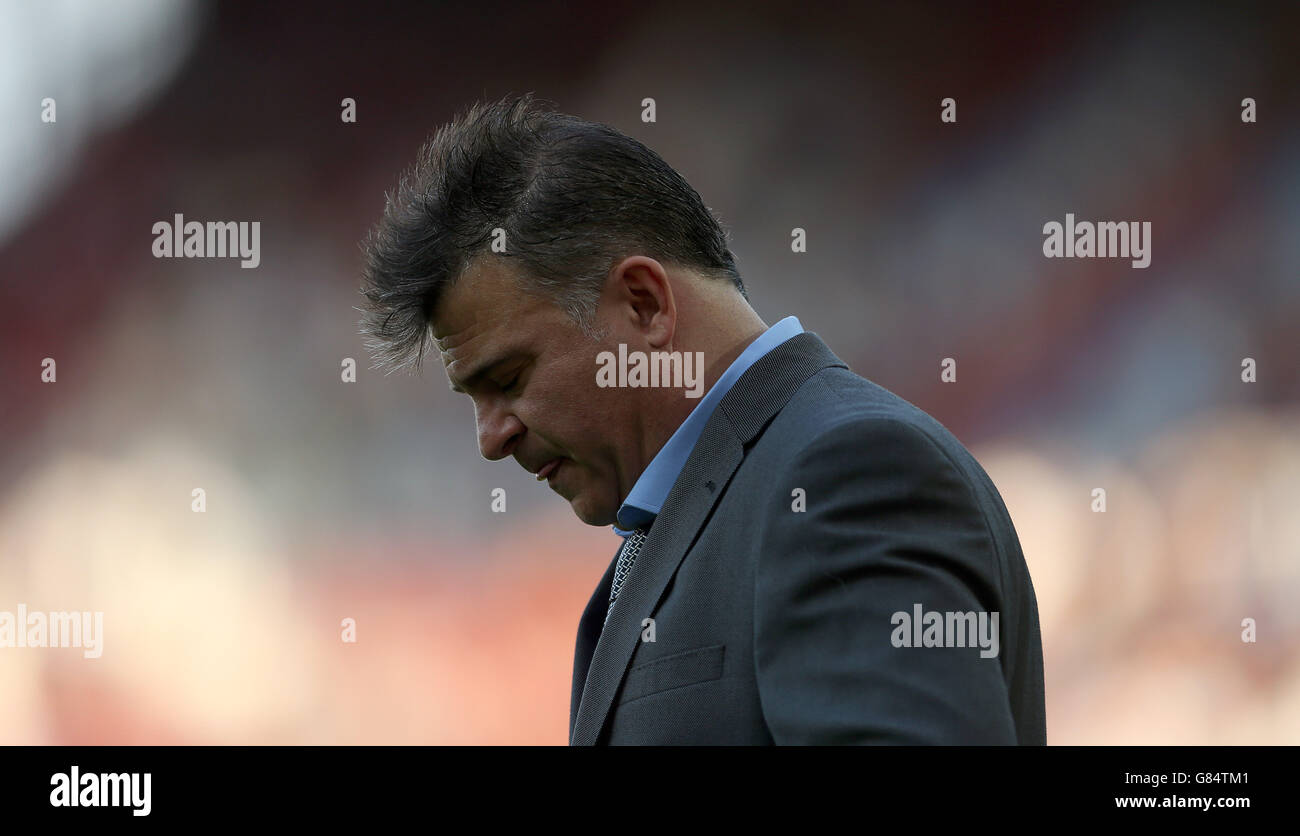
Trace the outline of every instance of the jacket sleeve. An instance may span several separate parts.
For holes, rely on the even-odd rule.
[[[842,424],[819,436],[798,453],[787,473],[775,479],[776,492],[762,510],[754,596],[754,663],[764,717],[777,744],[1015,744],[1015,730],[999,652],[991,656],[992,613],[1001,610],[999,572],[992,536],[968,482],[949,457],[921,428],[891,418],[865,418]],[[896,613],[913,620],[919,603],[923,612],[948,613],[986,612],[985,642],[967,634],[964,647],[900,647],[905,627],[909,645],[924,626],[906,625]],[[795,488],[803,488],[806,510],[797,511]]]

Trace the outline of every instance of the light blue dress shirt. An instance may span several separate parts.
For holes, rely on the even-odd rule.
[[[748,346],[732,363],[658,452],[634,485],[616,515],[617,523],[613,528],[620,536],[627,537],[634,529],[648,526],[656,517],[709,419],[718,404],[735,383],[755,362],[782,343],[804,331],[796,316],[788,316],[771,326]]]

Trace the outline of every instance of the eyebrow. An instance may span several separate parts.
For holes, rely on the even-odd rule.
[[[511,352],[489,361],[481,365],[473,371],[460,383],[453,381],[449,382],[451,391],[462,394],[467,394],[467,389],[475,387],[480,380],[498,367],[514,358],[515,354]]]

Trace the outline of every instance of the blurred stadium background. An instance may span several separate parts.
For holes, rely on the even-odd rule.
[[[969,446],[1003,492],[1034,576],[1043,627],[1050,743],[1300,743],[1300,175],[1298,7],[1019,3],[810,7],[770,1],[731,11],[700,3],[398,3],[326,10],[313,3],[2,2],[0,11],[0,609],[104,611],[104,655],[86,660],[78,650],[0,649],[0,743],[565,743],[576,620],[619,541],[611,531],[583,526],[560,499],[514,464],[479,459],[470,401],[450,393],[437,359],[421,377],[373,374],[356,329],[361,241],[424,136],[474,100],[529,91],[642,139],[686,175],[728,227],[755,306],[768,323],[794,313],[858,372],[931,412]],[[1151,220],[1154,257],[1145,271],[1118,260],[1045,260],[1041,226],[1069,212],[1081,219]],[[234,260],[153,259],[151,225],[173,217],[261,222],[261,267],[243,271]],[[958,359],[958,383],[938,382],[942,357]],[[957,99],[958,123],[940,125],[939,100]],[[1240,122],[1240,99],[1258,100],[1258,124]],[[808,230],[808,253],[790,252],[791,228]],[[340,642],[340,619],[357,619],[358,643]],[[342,358],[357,358],[359,381],[340,382]],[[1242,357],[1258,361],[1258,383],[1241,382]],[[507,490],[508,513],[489,511],[494,487]],[[642,98],[656,98],[657,123],[640,122]],[[1242,618],[1257,620],[1258,643],[1241,642]],[[357,100],[357,123],[339,120],[343,97]],[[44,357],[57,359],[57,383],[40,382]],[[207,491],[207,513],[190,511],[192,488]],[[57,123],[40,121],[43,98],[57,100]],[[1107,489],[1107,513],[1090,510],[1094,487]]]

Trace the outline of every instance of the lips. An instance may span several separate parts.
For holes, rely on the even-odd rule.
[[[537,480],[541,481],[549,478],[560,465],[561,459],[557,458],[547,463],[536,472]]]

